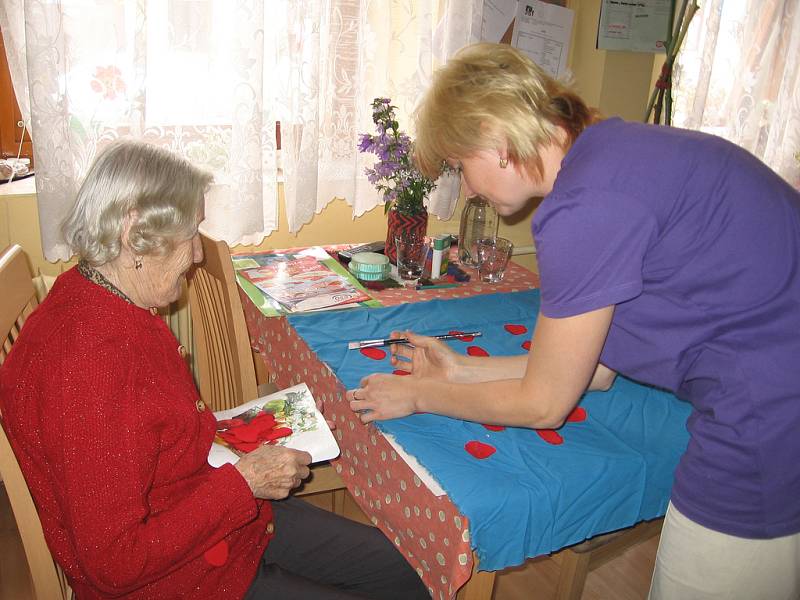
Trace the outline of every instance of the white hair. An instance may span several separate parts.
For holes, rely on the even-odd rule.
[[[212,176],[174,153],[150,144],[129,140],[122,140],[110,145],[98,156],[88,172],[77,194],[74,205],[62,225],[62,232],[67,243],[78,256],[96,267],[115,259],[120,253],[122,235],[126,219],[133,213],[138,215],[129,232],[129,243],[132,250],[139,255],[164,254],[171,250],[175,242],[191,236],[195,230],[206,190],[212,181]]]

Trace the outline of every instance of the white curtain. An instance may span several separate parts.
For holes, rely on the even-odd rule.
[[[706,0],[692,22],[685,45],[679,54],[674,86],[676,99],[673,123],[677,126],[707,131],[722,136],[749,150],[800,190],[800,92],[800,0]]]
[[[34,141],[37,192],[43,249],[49,261],[70,257],[58,231],[84,173],[100,149],[119,137],[129,136],[164,145],[215,173],[215,184],[206,201],[207,229],[231,243],[257,244],[278,227],[278,182],[283,177],[288,230],[296,232],[335,197],[346,199],[357,217],[379,204],[380,197],[362,173],[375,157],[357,153],[358,133],[372,132],[371,103],[374,97],[391,97],[402,126],[412,135],[410,116],[426,87],[433,69],[459,48],[479,38],[483,0],[65,0],[1,0],[0,17],[15,89]],[[442,181],[428,202],[429,212],[444,219],[452,216],[458,189],[457,178]],[[276,148],[276,122],[281,130],[281,151]]]

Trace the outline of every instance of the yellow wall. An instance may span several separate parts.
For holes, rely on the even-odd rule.
[[[599,18],[600,0],[570,0],[566,5],[575,11],[575,17],[569,64],[573,74],[573,84],[588,103],[599,108],[605,116],[617,115],[629,120],[642,120],[651,87],[654,69],[653,54],[602,51],[595,49],[596,31]],[[352,211],[344,200],[336,199],[295,235],[289,233],[282,205],[279,230],[266,239],[259,249],[352,242],[365,242],[385,239],[386,222],[382,205],[357,219],[352,218]],[[11,243],[18,243],[29,253],[33,272],[55,276],[70,265],[45,262],[40,246],[38,215],[34,195],[0,196],[0,249]],[[499,235],[510,238],[517,247],[532,246],[529,223],[536,204],[535,200],[528,209],[501,223]],[[429,224],[429,233],[457,232],[461,201],[450,221],[440,221],[433,216]],[[514,257],[516,262],[535,269],[535,256]]]

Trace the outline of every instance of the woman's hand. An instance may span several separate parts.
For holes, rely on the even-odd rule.
[[[279,500],[288,496],[291,490],[299,486],[310,473],[309,466],[311,457],[309,453],[280,446],[263,445],[242,457],[235,465],[250,487],[255,497],[270,500]]]
[[[403,344],[395,344],[391,346],[391,362],[394,367],[410,372],[415,377],[430,377],[445,381],[456,381],[461,364],[460,362],[464,357],[454,351],[445,343],[432,337],[418,335],[411,332],[392,332],[391,338],[407,337],[411,345]]]
[[[362,379],[360,388],[348,391],[346,396],[351,408],[355,412],[360,413],[359,417],[362,422],[368,423],[374,420],[381,420],[404,417],[417,411],[415,400],[418,396],[417,386],[411,378],[389,374],[374,374]]]

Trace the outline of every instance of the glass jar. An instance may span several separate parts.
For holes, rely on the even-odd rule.
[[[491,204],[481,196],[475,196],[467,198],[461,215],[458,245],[458,258],[460,263],[467,266],[477,268],[476,244],[479,239],[496,237],[498,232],[499,220],[498,214]]]

